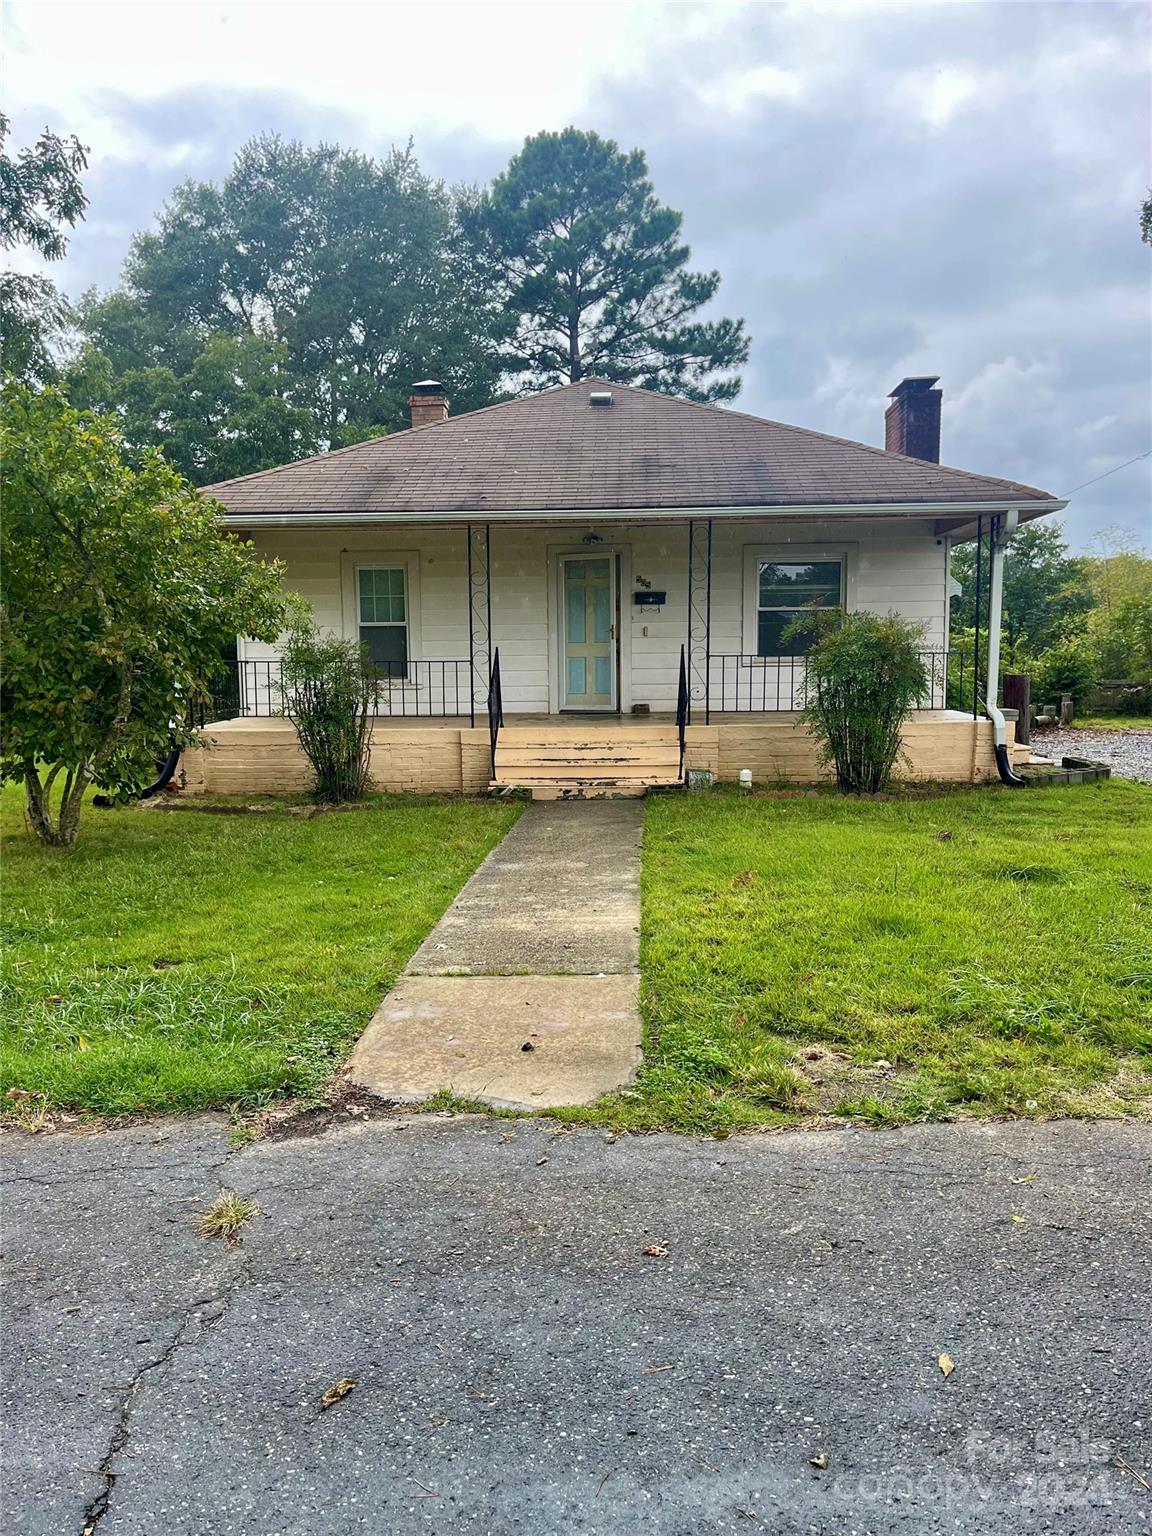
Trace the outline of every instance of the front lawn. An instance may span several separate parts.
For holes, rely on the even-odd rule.
[[[642,962],[647,1061],[635,1088],[605,1104],[595,1117],[625,1125],[672,1125],[709,1130],[795,1120],[828,1112],[888,1123],[960,1112],[1034,1114],[1152,1112],[1152,789],[1114,781],[1095,786],[1013,792],[998,787],[927,798],[868,803],[838,798],[742,798],[732,791],[649,800],[645,836]]]
[[[281,1093],[311,1094],[338,1065],[400,969],[474,868],[515,820],[519,807],[475,800],[383,800],[377,808],[302,818],[282,810],[254,817],[130,809],[85,811],[78,846],[70,852],[42,849],[24,832],[22,795],[9,787],[0,801],[3,843],[2,1087],[46,1095],[49,1104],[107,1114],[260,1104]]]

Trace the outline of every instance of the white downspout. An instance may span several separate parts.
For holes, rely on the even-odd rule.
[[[1025,782],[1012,769],[1007,746],[1005,717],[998,706],[1001,631],[1003,592],[1003,563],[1005,546],[1018,525],[1018,509],[1012,509],[995,521],[990,548],[990,578],[986,691],[985,710],[993,725],[995,757],[1001,780],[1012,787],[1022,787]]]

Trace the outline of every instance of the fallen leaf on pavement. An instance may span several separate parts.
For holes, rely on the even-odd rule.
[[[673,1369],[673,1364],[664,1364],[645,1368],[641,1374],[653,1374]]]
[[[668,1249],[666,1245],[658,1243],[652,1243],[642,1249],[642,1256],[653,1258],[659,1258],[667,1255]]]
[[[938,1360],[938,1364],[941,1371],[945,1378],[949,1377],[953,1372],[955,1368],[954,1362],[948,1353],[944,1352],[939,1355]]]
[[[827,1468],[829,1464],[829,1459],[827,1451],[821,1451],[809,1459],[809,1464],[815,1468],[822,1470]]]
[[[350,1378],[343,1378],[335,1383],[325,1391],[320,1400],[320,1412],[325,1411],[350,1393],[358,1384],[356,1379]]]

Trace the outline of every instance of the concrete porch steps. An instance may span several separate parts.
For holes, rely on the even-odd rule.
[[[650,787],[675,785],[679,779],[679,742],[675,726],[606,725],[602,722],[504,727],[498,739],[492,788],[530,788],[534,799],[638,798]]]
[[[631,784],[589,784],[579,783],[574,785],[543,785],[531,787],[531,800],[545,802],[637,799],[643,797],[647,791],[646,786]]]

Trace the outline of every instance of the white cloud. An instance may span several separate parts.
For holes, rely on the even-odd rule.
[[[772,64],[762,64],[750,68],[732,72],[698,87],[697,94],[704,104],[715,109],[740,114],[767,101],[795,101],[803,94],[804,86],[801,74]]]

